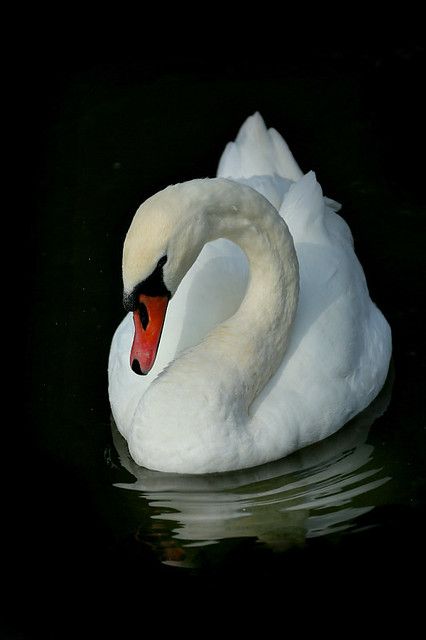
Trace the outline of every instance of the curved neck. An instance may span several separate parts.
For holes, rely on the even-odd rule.
[[[202,357],[204,363],[207,357],[223,379],[226,395],[242,399],[247,409],[275,372],[282,361],[289,337],[298,302],[299,280],[298,263],[291,235],[286,224],[269,201],[252,188],[226,179],[214,179],[191,182],[203,196],[201,215],[207,226],[205,242],[221,238],[227,238],[239,245],[247,256],[250,270],[249,282],[245,297],[236,313],[213,330],[202,343],[185,355],[184,359]],[[196,201],[195,192],[186,204],[197,208],[200,216],[200,201]],[[211,378],[211,370],[207,374]]]

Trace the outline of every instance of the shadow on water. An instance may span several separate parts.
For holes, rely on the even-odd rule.
[[[360,517],[387,501],[386,485],[391,479],[375,455],[374,446],[368,442],[369,431],[376,419],[384,413],[390,401],[393,379],[392,371],[383,390],[372,404],[342,429],[328,439],[299,451],[284,459],[257,467],[236,472],[202,475],[184,475],[152,471],[135,464],[129,454],[126,442],[113,424],[112,435],[120,466],[133,475],[133,481],[114,483],[119,491],[133,492],[134,496],[127,504],[133,512],[131,517],[137,530],[137,539],[149,547],[162,562],[169,565],[194,568],[205,563],[213,549],[216,559],[225,540],[251,538],[277,552],[304,545],[307,539],[359,531],[365,527]]]

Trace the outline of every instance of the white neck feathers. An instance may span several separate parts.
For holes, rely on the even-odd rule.
[[[284,355],[297,306],[299,285],[298,264],[292,238],[286,224],[269,201],[252,188],[226,179],[196,180],[172,187],[180,201],[180,210],[185,207],[189,222],[194,219],[203,232],[202,244],[220,238],[227,238],[239,245],[246,254],[249,262],[250,276],[246,294],[237,312],[214,329],[201,344],[184,354],[169,367],[168,374],[176,373],[181,367],[190,372],[192,363],[200,370],[199,364],[203,361],[207,379],[203,382],[208,385],[208,376],[219,370],[226,394],[240,399],[246,410],[278,368]],[[219,382],[215,376],[215,386]]]

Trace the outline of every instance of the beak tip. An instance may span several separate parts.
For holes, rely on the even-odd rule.
[[[144,375],[139,362],[138,359],[134,358],[131,364],[131,367],[134,372],[135,373],[139,375]]]

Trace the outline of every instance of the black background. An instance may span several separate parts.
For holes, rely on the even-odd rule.
[[[14,277],[11,315],[20,323],[16,377],[24,390],[25,413],[11,426],[12,444],[6,448],[6,492],[12,503],[12,516],[7,519],[8,542],[3,545],[10,573],[4,637],[86,637],[90,618],[98,634],[132,623],[132,602],[146,621],[155,609],[173,613],[173,621],[187,617],[196,600],[206,604],[224,594],[261,592],[267,601],[274,583],[293,595],[333,584],[334,597],[343,597],[338,585],[351,585],[356,576],[372,575],[364,584],[364,596],[377,589],[389,599],[400,593],[401,575],[421,574],[424,502],[424,436],[419,435],[424,419],[423,403],[424,357],[421,350],[424,261],[424,47],[410,29],[391,37],[337,41],[324,37],[312,44],[301,41],[270,47],[251,45],[251,52],[222,43],[222,55],[201,53],[197,44],[188,53],[178,48],[163,54],[159,44],[104,54],[71,29],[63,42],[61,32],[34,48],[36,38],[14,63],[12,94],[17,98],[11,133],[14,141],[15,205],[10,212],[20,259],[11,271]],[[276,558],[274,567],[255,558],[248,566],[239,550],[224,564],[201,575],[168,571],[131,540],[118,546],[103,516],[102,500],[108,500],[109,473],[101,455],[109,434],[106,365],[111,335],[122,316],[120,269],[122,241],[133,211],[146,197],[170,183],[214,174],[225,143],[234,138],[243,120],[256,110],[285,137],[303,171],[314,169],[326,195],[343,203],[372,295],[392,325],[397,383],[392,397],[393,417],[389,429],[406,428],[400,457],[413,461],[413,510],[402,504],[383,514],[384,528],[335,546],[325,544],[313,553],[295,552]]]

